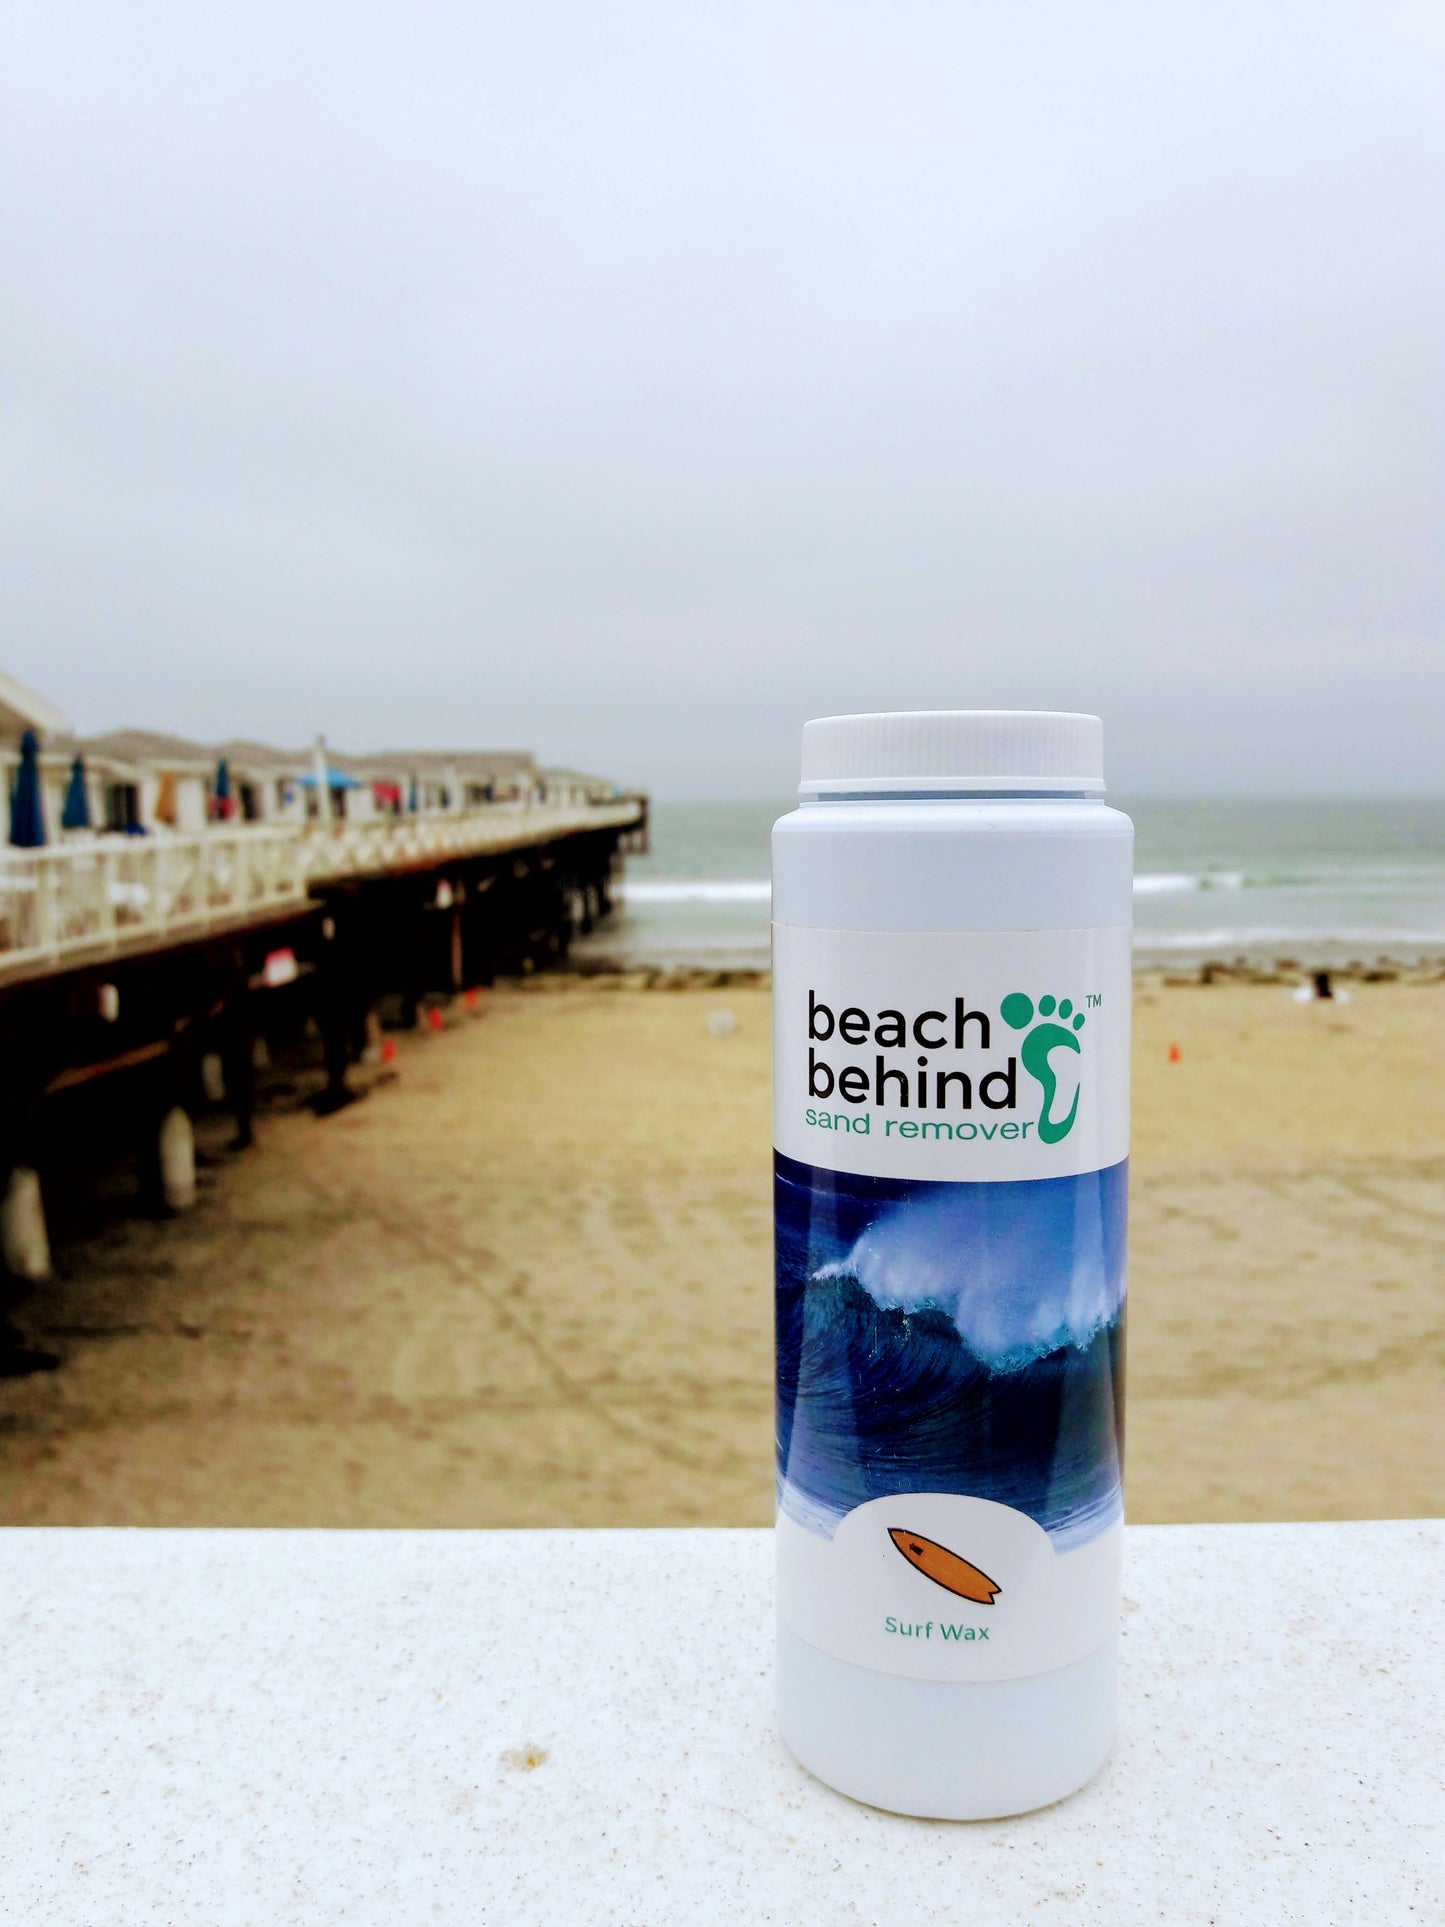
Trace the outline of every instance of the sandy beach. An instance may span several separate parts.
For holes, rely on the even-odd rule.
[[[456,1006],[445,1033],[401,1039],[395,1077],[325,1122],[299,1108],[263,1116],[256,1150],[231,1156],[211,1134],[196,1211],[179,1222],[118,1215],[82,1239],[57,1224],[57,1276],[16,1313],[27,1334],[66,1357],[59,1373],[0,1384],[0,1518],[11,1524],[491,1526],[757,1524],[772,1517],[768,996],[763,985],[642,991],[625,979],[559,979],[487,994],[476,1017]],[[1170,986],[1146,977],[1137,984],[1129,1380],[1129,1515],[1140,1521],[1385,1517],[1445,1512],[1439,1385],[1445,1354],[1445,983],[1356,983],[1347,1003],[1299,1005],[1281,985]]]

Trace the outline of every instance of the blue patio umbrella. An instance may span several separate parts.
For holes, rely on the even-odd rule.
[[[224,757],[218,760],[213,786],[214,802],[214,814],[222,820],[229,819],[233,810],[232,791],[228,763]]]
[[[410,782],[407,808],[410,813],[418,813],[420,806],[418,784],[414,775]]]
[[[83,758],[77,754],[73,759],[62,810],[61,825],[62,830],[86,830],[92,827],[89,795]]]
[[[10,798],[10,843],[15,847],[30,848],[44,846],[46,839],[41,793],[38,740],[33,729],[26,728],[21,738],[21,756]]]

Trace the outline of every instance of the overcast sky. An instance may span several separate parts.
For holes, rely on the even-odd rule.
[[[1117,786],[1139,790],[1441,790],[1445,733],[1441,505],[1445,241],[1445,11],[1391,0],[977,5],[553,0],[213,5],[11,0],[4,63],[4,666],[91,730],[124,723],[298,743],[521,746],[677,795],[782,793],[793,786],[803,718],[841,709],[983,705],[1098,709]]]

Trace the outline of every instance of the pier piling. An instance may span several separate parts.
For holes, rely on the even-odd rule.
[[[17,1164],[11,1168],[0,1205],[0,1250],[6,1269],[13,1278],[29,1283],[41,1283],[51,1276],[51,1255],[39,1174],[34,1168]]]
[[[190,1115],[180,1104],[174,1104],[163,1114],[157,1131],[155,1153],[159,1195],[165,1209],[175,1215],[191,1210],[196,1200],[196,1170],[194,1129]]]

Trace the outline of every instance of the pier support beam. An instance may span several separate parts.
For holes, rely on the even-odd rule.
[[[226,961],[218,1041],[225,1101],[233,1116],[236,1132],[232,1148],[238,1150],[249,1147],[253,1141],[258,1036],[255,1013],[256,1008],[244,952],[239,946],[233,948]]]
[[[234,1150],[248,1148],[253,1142],[258,1037],[249,1013],[248,1000],[225,1012],[225,1030],[221,1059],[226,1100],[235,1123]]]
[[[409,883],[404,889],[398,891],[394,914],[398,917],[401,926],[400,1027],[412,1031],[418,1027],[421,1002],[428,988],[427,952],[428,916],[424,886]]]
[[[195,1014],[195,989],[190,985],[185,1000],[192,1007],[173,1019],[170,1039],[143,1087],[141,1143],[142,1155],[142,1188],[152,1210],[164,1214],[181,1214],[193,1207],[196,1196],[195,1140],[190,1108],[201,1085],[199,1054],[202,1031]]]
[[[463,989],[492,984],[496,973],[495,945],[492,927],[496,902],[494,873],[474,865],[467,877],[461,924],[462,951],[461,978]]]
[[[364,1046],[366,1000],[362,993],[356,947],[355,906],[339,899],[333,901],[322,924],[322,941],[318,959],[316,1020],[321,1033],[326,1084],[313,1105],[319,1116],[330,1115],[356,1101],[358,1094],[347,1082],[347,1068]]]
[[[449,914],[450,920],[448,934],[448,965],[449,987],[452,995],[458,994],[465,987],[463,925],[463,903],[465,895],[464,886],[454,886],[453,906]]]

